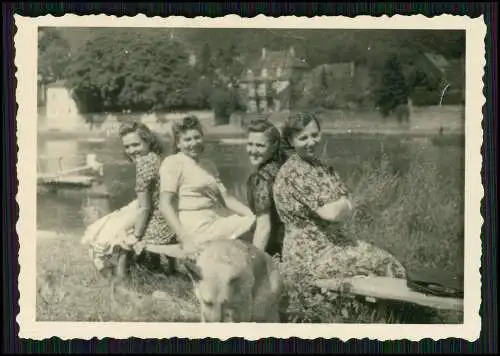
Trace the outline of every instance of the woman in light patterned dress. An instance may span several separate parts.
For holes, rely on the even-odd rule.
[[[315,308],[327,306],[332,306],[332,301],[327,299],[320,293],[316,293],[315,288],[312,284],[314,280],[326,278],[342,278],[362,274],[389,275],[405,278],[405,271],[401,264],[389,253],[369,243],[350,238],[343,229],[342,220],[350,214],[353,209],[347,188],[333,168],[320,161],[319,156],[321,137],[321,129],[319,120],[314,114],[304,113],[296,113],[288,117],[282,130],[283,138],[295,151],[281,168],[276,177],[274,188],[274,198],[277,210],[285,227],[285,233],[282,258],[283,276],[288,289],[288,303],[290,313],[301,312],[310,315],[316,315]],[[341,315],[334,315],[330,317],[343,319]],[[359,310],[359,305],[355,305],[351,310]],[[339,306],[339,314],[343,306]]]
[[[204,242],[221,239],[233,239],[240,238],[249,232],[255,222],[255,217],[251,210],[228,193],[221,181],[216,166],[209,160],[203,156],[204,147],[203,130],[198,118],[194,116],[189,116],[173,126],[173,142],[175,153],[165,158],[161,164],[160,173],[160,208],[165,218],[175,233],[185,253],[194,258]],[[221,208],[229,212],[227,216],[221,214]]]

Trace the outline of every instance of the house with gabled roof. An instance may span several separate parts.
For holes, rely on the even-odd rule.
[[[442,89],[447,87],[450,93],[465,93],[465,64],[464,59],[447,59],[443,56],[439,54],[426,52],[422,54],[428,62],[430,62],[435,69],[436,75],[439,79]]]
[[[464,58],[454,59],[449,59],[438,53],[428,51],[420,50],[419,55],[414,58],[412,62],[404,66],[407,78],[411,72],[416,71],[423,75],[425,79],[423,83],[416,83],[413,95],[416,99],[426,92],[425,96],[429,96],[434,100],[431,100],[433,104],[437,104],[441,102],[441,96],[444,104],[449,103],[457,103],[465,101],[465,63]],[[426,87],[426,84],[431,86]]]
[[[299,79],[302,75],[309,67],[305,60],[296,54],[294,48],[290,47],[288,51],[273,51],[262,48],[259,58],[252,58],[245,64],[243,72],[240,78],[240,92],[247,106],[247,112],[259,112],[263,113],[279,111],[290,107],[291,86],[295,79]]]

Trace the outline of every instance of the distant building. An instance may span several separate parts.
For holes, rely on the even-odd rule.
[[[46,124],[49,129],[65,130],[70,129],[77,129],[85,126],[85,121],[83,117],[79,112],[76,104],[71,95],[70,91],[66,86],[64,81],[57,81],[46,86]]]
[[[246,64],[240,80],[240,85],[241,93],[247,105],[247,112],[273,112],[282,110],[290,107],[291,82],[296,78],[300,78],[304,71],[308,69],[307,63],[296,55],[293,46],[287,51],[270,51],[263,47],[261,53],[258,59],[253,59]]]
[[[465,89],[465,64],[464,59],[453,60],[449,60],[439,54],[425,52],[419,62],[419,63],[425,65],[426,63],[431,64],[426,67],[430,70],[426,71],[435,75],[443,88],[448,85],[450,90],[454,92],[459,92]]]
[[[300,105],[308,106],[320,99],[325,107],[338,109],[365,106],[369,105],[372,81],[368,67],[361,63],[357,63],[352,61],[322,64],[314,68],[305,74],[303,78],[301,88],[302,88],[301,95],[297,100]]]
[[[423,78],[423,81],[418,82],[414,90],[413,96],[426,96],[432,99],[430,103],[435,104],[439,102],[442,92],[446,88],[443,98],[445,103],[450,102],[455,104],[465,100],[465,58],[455,59],[448,59],[440,54],[430,52],[420,51],[411,64],[405,66],[405,72],[408,79],[408,73],[418,71]]]

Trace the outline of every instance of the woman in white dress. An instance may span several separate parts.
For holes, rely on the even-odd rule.
[[[160,168],[160,209],[169,225],[174,231],[185,252],[189,254],[198,251],[203,243],[211,240],[240,238],[251,231],[255,221],[255,217],[251,210],[227,192],[219,177],[219,173],[215,165],[209,160],[201,156],[204,150],[203,130],[198,118],[194,116],[189,116],[173,126],[173,141],[175,154],[166,157],[163,161]],[[229,210],[228,216],[220,213],[221,208]]]

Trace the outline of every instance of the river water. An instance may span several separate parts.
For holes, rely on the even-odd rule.
[[[119,140],[108,138],[102,141],[96,141],[68,139],[46,139],[38,137],[39,172],[52,172],[59,168],[69,168],[84,164],[86,154],[96,154],[98,160],[104,164],[103,175],[97,189],[105,189],[109,194],[109,198],[91,196],[85,190],[71,190],[54,192],[42,191],[37,194],[37,228],[43,230],[74,232],[82,231],[85,225],[85,211],[90,207],[101,211],[100,215],[122,206],[134,198],[134,167],[124,158]],[[433,146],[428,139],[414,139],[397,136],[353,135],[329,135],[324,138],[324,155],[336,168],[342,178],[347,180],[358,172],[361,164],[380,160],[383,154],[395,169],[402,174],[406,172],[418,154],[423,154],[424,159],[437,162],[443,174],[454,179],[442,183],[437,180],[436,184],[455,184],[457,189],[463,189],[464,165],[464,145]],[[207,141],[205,153],[218,165],[223,181],[230,188],[244,184],[251,169],[245,153],[245,144],[222,144],[218,141]]]

